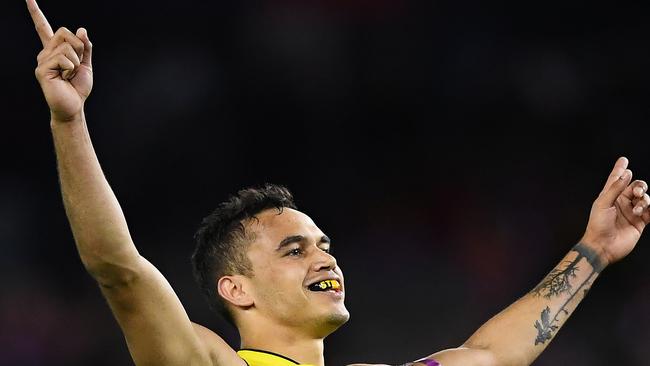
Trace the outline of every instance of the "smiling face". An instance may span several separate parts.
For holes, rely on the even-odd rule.
[[[247,252],[253,267],[253,277],[243,279],[248,286],[254,305],[245,311],[254,311],[256,315],[270,320],[275,324],[302,329],[316,336],[325,337],[346,322],[350,316],[344,304],[345,288],[342,271],[337,265],[336,259],[329,253],[331,244],[329,239],[308,216],[299,211],[285,207],[280,214],[276,208],[263,211],[256,216],[258,220],[250,220],[245,229],[255,236]],[[323,291],[311,291],[309,285],[325,279],[337,279],[341,286],[339,289]]]

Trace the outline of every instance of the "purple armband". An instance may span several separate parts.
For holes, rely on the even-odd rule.
[[[422,359],[420,360],[415,361],[421,363],[422,363],[426,365],[427,366],[441,366],[438,362],[430,359]]]

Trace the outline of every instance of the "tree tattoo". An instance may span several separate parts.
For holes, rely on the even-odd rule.
[[[557,268],[553,269],[547,277],[532,291],[535,295],[544,297],[549,299],[553,296],[557,296],[563,293],[569,293],[572,288],[569,280],[576,277],[576,273],[580,268],[576,265],[583,256],[579,255],[563,269]]]
[[[567,299],[551,317],[551,309],[547,306],[542,311],[540,315],[540,319],[535,321],[534,327],[537,329],[537,335],[535,339],[535,345],[549,341],[553,337],[554,333],[559,327],[556,323],[558,322],[558,316],[563,313],[569,316],[569,310],[565,307],[582,290],[583,298],[589,290],[588,284],[594,275],[601,272],[604,266],[596,252],[582,243],[579,243],[571,250],[577,252],[576,258],[572,261],[565,262],[566,266],[563,268],[557,268],[550,272],[541,283],[530,292],[536,296],[541,296],[547,299],[565,294],[570,295]],[[577,265],[584,257],[591,266],[592,271],[583,282],[582,281],[574,291],[571,280],[577,277],[576,273],[581,269]]]

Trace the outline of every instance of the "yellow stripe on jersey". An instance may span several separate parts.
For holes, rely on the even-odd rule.
[[[297,365],[306,366],[313,366],[306,364],[300,364],[284,356],[270,352],[266,351],[250,349],[243,349],[236,352],[240,357],[246,361],[249,366],[293,366]]]

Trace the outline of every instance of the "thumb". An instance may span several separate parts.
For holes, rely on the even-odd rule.
[[[84,50],[81,62],[82,65],[86,66],[92,70],[92,44],[88,36],[87,30],[84,28],[79,28],[76,33],[76,35],[84,44]]]
[[[612,207],[616,201],[616,200],[623,192],[630,182],[632,177],[632,173],[630,169],[626,169],[609,187],[597,200],[597,206],[602,209],[606,209]]]

